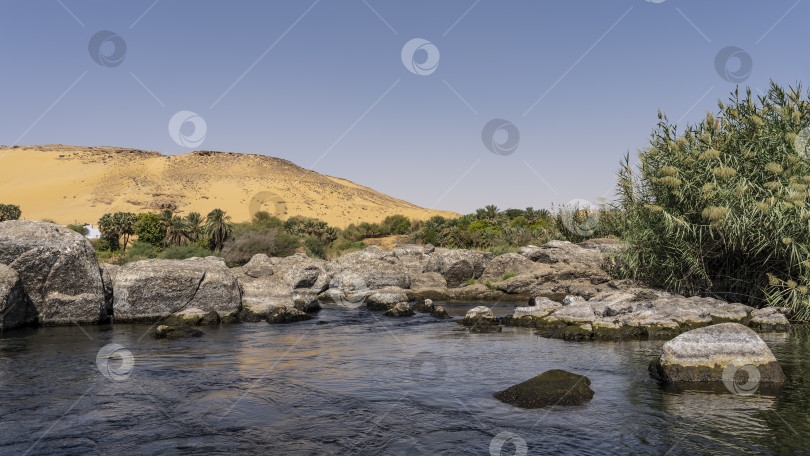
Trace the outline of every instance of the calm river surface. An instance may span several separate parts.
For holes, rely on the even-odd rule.
[[[148,325],[46,328],[7,332],[0,339],[0,454],[448,454],[707,454],[810,454],[810,336],[803,330],[788,335],[764,337],[789,376],[789,384],[777,396],[667,392],[647,376],[647,364],[659,351],[662,341],[638,341],[611,343],[573,342],[540,338],[527,329],[505,328],[500,334],[468,334],[452,321],[441,321],[419,314],[414,318],[392,319],[361,309],[325,307],[314,320],[290,325],[255,323],[206,328],[203,338],[164,341],[147,336]],[[500,403],[491,394],[555,367],[589,376],[596,396],[584,406],[524,410]],[[117,343],[132,354],[132,370],[115,358],[103,376],[96,362],[100,348]],[[451,314],[462,315],[469,306],[448,305]],[[495,313],[506,314],[511,308],[501,307]]]

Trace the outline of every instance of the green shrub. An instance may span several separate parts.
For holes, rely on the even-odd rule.
[[[512,272],[507,272],[502,276],[502,280],[506,280],[513,277],[517,276],[517,274]]]
[[[0,222],[4,221],[13,220],[19,220],[21,216],[21,211],[19,206],[11,204],[0,204]]]
[[[241,235],[229,238],[225,243],[222,252],[225,259],[229,264],[240,265],[247,263],[255,254],[263,253],[269,256],[285,257],[293,254],[300,245],[298,238],[277,229],[272,229],[263,231],[249,231]]]
[[[467,285],[473,285],[477,282],[476,281],[474,278],[470,278],[465,281],[466,286]]]
[[[662,115],[649,147],[639,153],[640,164],[636,173],[627,160],[619,173],[620,197],[618,203],[626,218],[625,240],[631,245],[622,255],[625,275],[681,293],[710,295],[755,305],[790,306],[796,319],[810,319],[810,248],[808,197],[810,190],[810,164],[807,159],[806,129],[810,123],[810,103],[802,97],[801,88],[785,90],[773,83],[765,96],[753,97],[749,88],[745,96],[733,93],[727,106],[721,103],[718,116],[708,114],[704,121],[687,127],[681,132]]]
[[[159,250],[155,246],[150,243],[138,240],[132,243],[126,254],[127,260],[130,261],[134,261],[146,259],[157,258],[159,254]]]
[[[332,243],[330,250],[330,256],[335,257],[339,256],[343,254],[364,249],[367,245],[361,241],[352,241],[344,237],[338,237],[336,241]]]
[[[159,254],[159,257],[163,259],[176,259],[180,260],[194,257],[198,257],[202,258],[210,256],[217,256],[214,252],[207,248],[196,244],[189,244],[187,245],[176,245],[167,247],[164,251]]]
[[[89,233],[89,229],[84,226],[80,225],[78,225],[70,224],[66,226],[67,228],[76,232],[84,236],[85,236]]]
[[[324,259],[326,255],[326,247],[323,242],[314,236],[306,237],[303,243],[305,249],[307,253],[311,257]]]

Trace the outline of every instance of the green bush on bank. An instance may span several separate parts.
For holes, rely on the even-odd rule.
[[[801,87],[784,89],[773,83],[766,95],[754,97],[749,89],[743,97],[735,91],[727,104],[720,103],[717,115],[708,114],[704,121],[687,127],[681,132],[662,115],[649,147],[639,153],[640,163],[636,172],[630,167],[628,158],[619,173],[620,197],[618,203],[626,218],[624,237],[630,246],[623,254],[624,274],[676,292],[717,296],[731,301],[791,307],[794,319],[810,319],[810,250],[810,211],[807,204],[810,188],[810,163],[807,159],[806,129],[810,124],[810,102],[802,96]]]

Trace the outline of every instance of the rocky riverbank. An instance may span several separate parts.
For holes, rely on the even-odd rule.
[[[327,303],[347,307],[365,306],[400,318],[411,315],[411,302],[415,310],[431,313],[440,319],[447,314],[424,300],[526,302],[531,305],[517,308],[514,315],[488,323],[534,327],[543,335],[568,339],[642,337],[670,337],[690,329],[722,322],[738,322],[762,330],[785,330],[788,320],[776,309],[759,310],[710,298],[687,298],[613,279],[603,268],[606,252],[617,248],[616,243],[592,241],[580,244],[556,241],[497,256],[485,252],[446,249],[413,245],[398,247],[390,252],[372,246],[330,261],[313,259],[301,254],[276,259],[258,253],[244,266],[229,269],[219,257],[178,260],[143,260],[121,266],[98,264],[91,245],[83,236],[55,224],[26,221],[0,222],[0,330],[30,325],[58,325],[130,322],[193,325],[265,320],[276,323],[298,321]]]

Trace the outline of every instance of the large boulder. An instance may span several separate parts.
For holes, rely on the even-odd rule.
[[[126,264],[115,277],[113,294],[114,294],[113,315],[115,322],[153,322],[187,308],[196,308],[205,313],[213,311],[224,317],[236,314],[241,309],[241,299],[239,287],[235,276],[227,267],[222,259],[214,257],[180,260],[161,260],[155,259],[138,261]]]
[[[660,357],[650,363],[649,369],[651,376],[661,381],[669,383],[686,382],[733,382],[738,371],[743,368],[750,377],[758,377],[756,382],[780,384],[786,380],[781,367],[764,341],[752,330],[738,323],[723,323],[693,330],[682,334],[664,344]]]
[[[399,246],[394,248],[391,255],[396,258],[412,277],[423,272],[430,258],[428,254],[430,250],[429,248],[427,252],[425,246],[408,244],[408,245]]]
[[[590,387],[591,381],[585,376],[575,374],[562,370],[550,370],[531,379],[498,392],[493,395],[496,399],[508,404],[530,409],[558,405],[579,405],[592,399],[594,392]]]
[[[353,291],[374,290],[391,286],[405,289],[410,288],[410,275],[407,269],[397,257],[375,246],[370,246],[362,250],[349,253],[327,263],[327,269],[332,275],[329,288],[344,291]]]
[[[93,247],[85,237],[74,231],[55,224],[29,221],[8,221],[0,223],[0,263],[6,264],[17,272],[23,287],[37,313],[39,324],[46,325],[95,324],[107,318],[101,273]]]
[[[25,292],[22,284],[16,271],[4,264],[0,264],[0,332],[10,329],[29,325],[36,322],[37,315],[36,311]]]
[[[483,252],[461,249],[454,250],[448,249],[437,249],[429,256],[431,257],[425,268],[425,272],[436,272],[440,274],[445,278],[448,287],[457,287],[469,279],[477,279],[483,274],[488,264],[495,256],[489,252]]]
[[[488,280],[493,282],[497,281],[501,281],[506,274],[517,275],[531,272],[536,269],[537,265],[535,263],[524,256],[516,253],[508,253],[498,256],[491,260],[487,265],[485,270],[480,279],[485,281]]]
[[[297,254],[284,258],[271,258],[264,254],[255,254],[247,264],[234,270],[240,287],[243,310],[240,316],[245,321],[259,321],[266,318],[273,309],[282,306],[291,306],[305,312],[319,310],[320,306],[316,296],[327,288],[329,281],[329,275],[326,270],[324,261],[310,258],[304,254]]]

